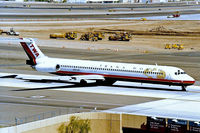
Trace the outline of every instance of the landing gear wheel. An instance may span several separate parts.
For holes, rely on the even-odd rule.
[[[86,81],[82,79],[80,82],[81,85],[86,85],[88,83]]]
[[[108,86],[112,85],[117,81],[115,80],[111,80],[113,79],[109,80],[111,79],[105,79],[107,80],[103,81],[103,85],[108,85]]]

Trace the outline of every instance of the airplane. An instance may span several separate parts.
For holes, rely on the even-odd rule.
[[[34,39],[30,38],[20,38],[20,43],[30,60],[26,60],[26,64],[31,66],[34,69],[40,72],[45,72],[53,74],[60,75],[55,79],[59,82],[65,82],[69,81],[69,76],[71,76],[71,79],[79,82],[83,86],[92,82],[95,82],[101,85],[111,85],[118,81],[128,81],[145,83],[158,84],[173,86],[182,86],[182,91],[186,91],[186,87],[195,83],[195,81],[192,77],[188,75],[181,69],[176,67],[170,66],[151,65],[139,64],[124,63],[106,62],[100,61],[80,60],[70,59],[52,58],[45,55],[42,52],[35,43]]]

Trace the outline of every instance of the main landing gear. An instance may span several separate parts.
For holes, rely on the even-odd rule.
[[[97,84],[99,85],[103,85],[108,86],[113,85],[116,81],[117,80],[107,79],[105,81],[99,80],[97,80]]]

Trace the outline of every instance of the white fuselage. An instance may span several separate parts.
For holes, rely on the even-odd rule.
[[[123,63],[107,62],[97,61],[79,60],[67,59],[51,58],[47,57],[37,61],[38,63],[35,68],[36,70],[44,72],[47,72],[60,75],[101,75],[106,78],[104,79],[123,80],[139,82],[153,83],[173,85],[185,85],[185,86],[189,85],[194,84],[195,80],[184,72],[182,69],[175,67],[167,66],[149,65],[137,64]]]

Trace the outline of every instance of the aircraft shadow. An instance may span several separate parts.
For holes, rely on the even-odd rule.
[[[85,87],[89,87],[98,86],[95,84],[82,85],[80,84],[76,84],[72,85],[60,86],[51,87],[49,87],[35,88],[23,89],[13,90],[11,91],[27,91],[40,90],[49,90],[53,89],[66,88],[72,88]]]
[[[58,86],[50,87],[34,88],[25,89],[11,90],[14,91],[26,91],[41,90],[46,90],[57,89],[62,88],[60,89],[65,88],[74,88],[83,87],[87,87],[102,86],[109,86],[109,85],[105,85],[94,83],[84,85],[77,83],[76,83],[72,85]],[[168,91],[183,91],[181,90],[177,90],[166,88],[160,88],[150,87],[134,86],[118,85],[110,85],[112,87],[120,87],[125,88],[123,87],[127,88],[138,89],[155,90]]]

